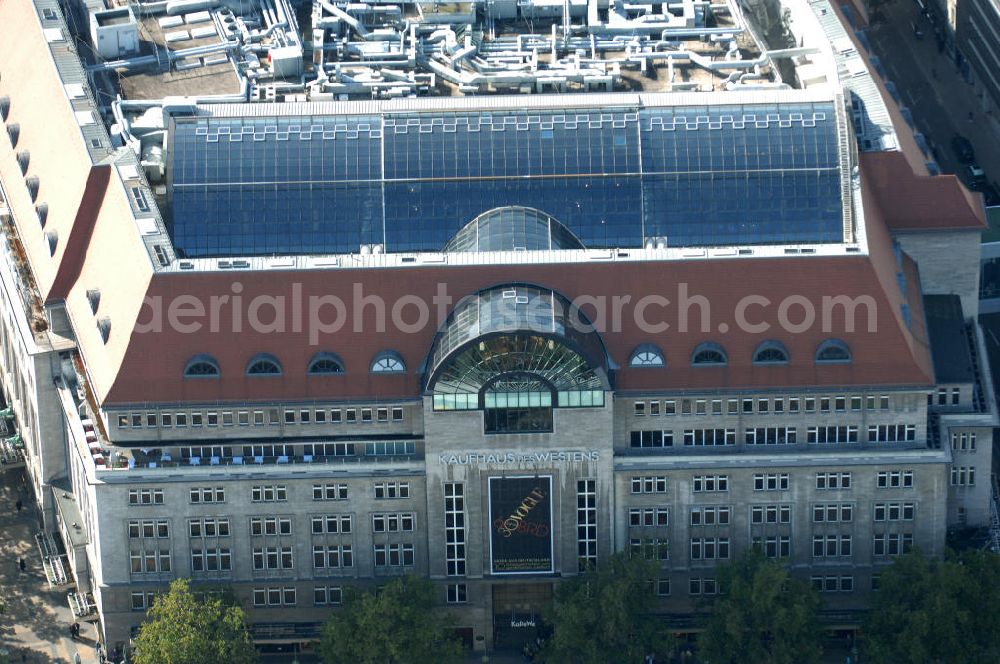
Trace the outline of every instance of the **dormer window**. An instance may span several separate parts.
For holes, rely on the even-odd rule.
[[[789,361],[789,355],[787,350],[783,344],[778,341],[770,340],[760,344],[754,352],[753,359],[753,364],[787,364]]]
[[[320,352],[315,355],[310,362],[308,369],[308,375],[330,375],[343,374],[345,371],[343,362],[335,354],[327,352]]]
[[[657,346],[650,344],[642,344],[634,350],[629,360],[629,366],[637,368],[653,368],[664,367],[666,364],[663,353]]]
[[[697,366],[721,366],[728,364],[728,357],[724,349],[719,344],[711,342],[705,342],[697,346],[692,354],[691,364]]]
[[[393,351],[382,351],[376,355],[371,364],[370,369],[371,373],[401,373],[405,372],[405,364],[401,356],[397,353]]]
[[[849,346],[844,342],[838,339],[826,339],[818,346],[815,357],[815,363],[820,364],[849,363],[852,361],[852,356]]]
[[[222,373],[216,360],[210,356],[206,355],[197,355],[188,361],[183,374],[185,378],[218,378]]]
[[[258,354],[252,358],[247,365],[246,372],[247,376],[279,376],[283,373],[280,363],[274,356],[267,354]]]

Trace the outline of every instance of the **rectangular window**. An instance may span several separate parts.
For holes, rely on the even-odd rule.
[[[790,556],[790,536],[767,536],[763,537],[752,537],[752,545],[761,549],[767,558],[782,558]]]
[[[373,421],[372,408],[361,408],[362,420],[363,423],[370,423]]]
[[[736,399],[727,399],[727,414],[731,415],[735,415],[739,413],[739,401]]]
[[[850,472],[820,472],[816,474],[816,489],[821,490],[837,490],[850,489],[852,480]]]
[[[350,534],[352,531],[352,516],[345,514],[331,514],[333,515],[315,516],[311,517],[311,530],[312,534]]]
[[[699,560],[708,560],[729,559],[730,545],[729,538],[694,538],[690,540],[690,557],[692,561]]]
[[[342,411],[338,409],[334,409],[330,411],[330,421],[334,424],[338,424],[342,422]]]
[[[314,589],[314,606],[338,606],[342,604],[342,588],[339,586],[316,586]]]
[[[644,416],[646,413],[646,403],[641,401],[636,401],[638,402],[634,402],[634,415],[638,417],[639,416]]]
[[[318,424],[326,423],[327,419],[327,411],[320,409],[314,411],[314,422]]]
[[[466,538],[464,492],[464,483],[453,483],[445,483],[444,489],[445,501],[446,568],[447,576],[464,576],[466,572]]]
[[[375,568],[396,567],[409,567],[414,565],[414,545],[406,543],[392,543],[388,544],[376,544],[373,548]]]
[[[974,487],[976,478],[975,477],[976,468],[973,466],[951,466],[951,486]]]
[[[631,493],[635,494],[648,493],[666,493],[667,489],[667,480],[665,476],[633,476],[630,483],[631,489]]]
[[[690,525],[694,526],[729,525],[731,513],[731,508],[728,506],[695,506],[690,509]]]
[[[718,591],[716,579],[704,578],[691,578],[689,581],[689,594],[692,596],[715,596]]]
[[[402,499],[409,498],[409,482],[380,482],[374,484],[374,497],[377,499]]]
[[[751,524],[788,524],[791,520],[791,505],[757,505],[750,508]]]
[[[800,410],[800,399],[797,397],[790,397],[788,400],[788,413],[798,413]]]
[[[162,489],[130,489],[128,495],[128,504],[133,506],[152,505],[160,505],[164,504],[164,494]]]
[[[692,478],[692,488],[694,493],[711,492],[723,492],[728,491],[728,475],[699,475]]]
[[[813,535],[813,557],[847,557],[851,555],[851,535]]]
[[[357,410],[352,408],[353,409],[345,409],[345,419],[346,423],[351,424],[357,422]]]
[[[315,570],[353,568],[353,553],[351,545],[313,545],[312,549],[313,561],[313,566]]]
[[[876,533],[873,537],[873,555],[877,557],[892,556],[896,556],[904,554],[910,551],[913,545],[913,537],[911,533]]]
[[[663,415],[676,415],[676,401],[663,401]]]
[[[466,584],[447,584],[447,604],[463,604],[467,602],[467,588]]]
[[[313,500],[347,500],[348,496],[348,489],[347,484],[333,483],[327,484],[313,484]]]
[[[203,425],[203,413],[191,413],[191,427],[199,427]]]
[[[596,480],[591,479],[577,480],[577,530],[578,552],[578,571],[583,571],[596,568],[597,560],[597,533]]]
[[[814,504],[812,508],[813,510],[813,522],[818,523],[852,522],[853,518],[853,504],[849,503],[831,503],[829,504]]]
[[[789,489],[789,473],[759,473],[754,475],[754,491],[781,491]]]
[[[251,497],[252,502],[285,502],[287,499],[287,489],[285,485],[266,485],[262,486],[252,486]]]
[[[403,408],[399,407],[395,407],[391,409],[391,418],[393,422],[402,422],[404,419]]]
[[[905,471],[878,471],[876,478],[876,486],[879,488],[911,488],[913,485],[913,470],[907,470]]]

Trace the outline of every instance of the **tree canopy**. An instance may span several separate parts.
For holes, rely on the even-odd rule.
[[[157,597],[136,639],[134,660],[136,664],[202,664],[206,662],[225,662],[235,664],[250,664],[259,661],[248,630],[245,613],[240,606],[225,603],[218,597],[199,598],[191,591],[188,579],[177,579],[171,583],[168,593]]]
[[[880,575],[880,589],[875,595],[869,619],[863,629],[865,649],[870,660],[877,663],[959,664],[969,662],[1000,662],[1000,613],[995,609],[1000,603],[1000,556],[986,551],[969,551],[957,556],[952,554],[942,561],[931,561],[916,551],[900,557]]]
[[[448,621],[440,609],[435,608],[436,588],[430,581],[411,575],[394,579],[374,592],[349,591],[346,595],[343,609],[333,613],[324,626],[318,653],[326,664],[444,664],[455,661],[461,656],[462,648],[461,643],[450,634]]]
[[[669,632],[662,620],[652,615],[657,603],[652,584],[658,575],[657,564],[640,556],[630,557],[620,553],[614,555],[598,570],[591,570],[562,582],[556,589],[555,600],[549,618],[555,632],[540,655],[546,663],[603,664],[610,662],[641,662],[649,652],[664,653],[672,646]]]
[[[818,611],[822,602],[817,592],[805,581],[791,577],[783,564],[765,557],[757,546],[738,559],[717,568],[718,583],[722,593],[710,604],[711,614],[699,639],[699,655],[706,661],[723,664],[763,663],[768,664],[806,664],[818,661],[822,653]]]

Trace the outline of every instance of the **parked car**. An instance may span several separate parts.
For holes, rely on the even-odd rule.
[[[965,167],[966,182],[971,190],[976,191],[983,189],[986,184],[985,172],[976,164],[972,163]]]
[[[988,184],[982,187],[981,192],[983,194],[985,206],[992,207],[1000,205],[1000,194],[994,184]]]
[[[973,147],[970,141],[966,138],[957,134],[952,139],[951,144],[954,152],[962,164],[972,164],[975,160],[975,155]]]

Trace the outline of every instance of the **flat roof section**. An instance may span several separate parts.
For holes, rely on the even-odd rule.
[[[976,374],[973,364],[960,297],[956,295],[924,295],[924,306],[929,330],[936,380],[939,384],[956,383],[967,383],[975,381]]]
[[[217,33],[199,37],[191,30],[213,27],[213,23],[200,23],[195,26],[182,25],[176,28],[162,28],[156,17],[146,17],[139,20],[141,55],[152,55],[159,52],[160,66],[130,71],[120,70],[120,83],[123,96],[127,99],[141,100],[146,99],[157,100],[173,96],[186,96],[201,97],[236,93],[240,91],[241,85],[233,64],[228,60],[214,62],[226,51],[174,60],[167,71],[168,53],[224,43]],[[178,38],[183,31],[185,38],[177,40],[168,36],[175,33]]]

